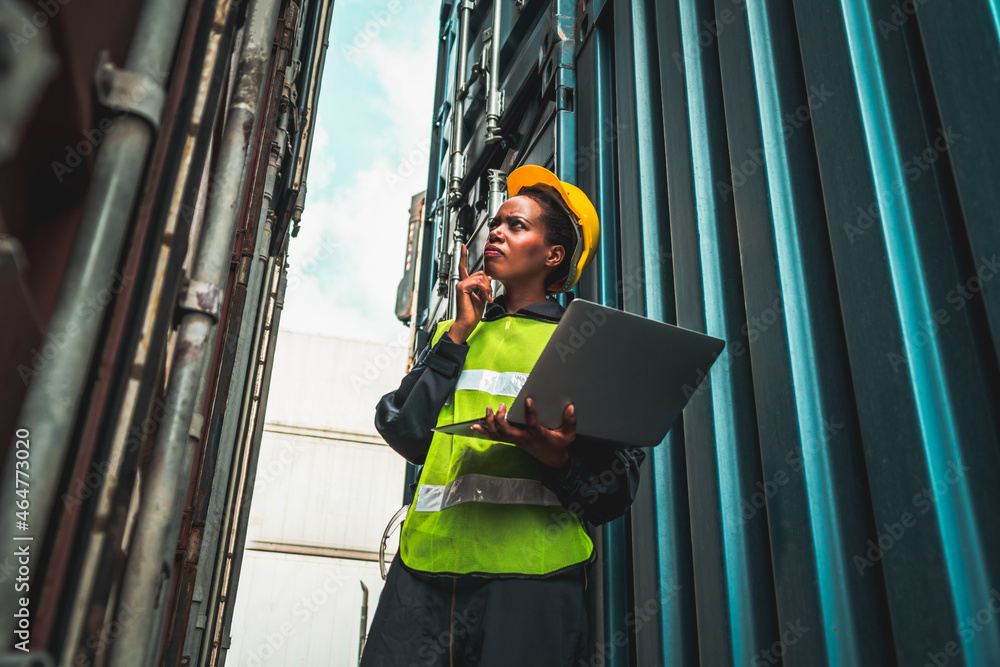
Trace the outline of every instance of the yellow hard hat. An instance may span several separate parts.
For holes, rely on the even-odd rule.
[[[565,292],[574,287],[583,271],[594,258],[599,240],[599,219],[595,208],[587,196],[576,186],[560,180],[554,173],[542,167],[534,165],[524,165],[513,170],[507,177],[508,197],[516,196],[522,188],[541,183],[552,186],[559,192],[564,202],[577,218],[579,223],[573,227],[577,237],[576,246],[563,287],[556,291]]]

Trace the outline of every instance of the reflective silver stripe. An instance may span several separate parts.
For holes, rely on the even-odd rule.
[[[498,396],[506,396],[513,397],[517,395],[528,377],[528,373],[516,372],[498,372],[486,369],[476,369],[472,370],[462,370],[455,390],[475,390]]]
[[[415,511],[439,511],[446,486],[422,485],[418,488]]]
[[[418,490],[414,511],[433,512],[464,502],[482,502],[500,504],[561,505],[560,501],[554,492],[537,480],[498,477],[480,474],[467,474],[453,480],[445,486],[433,485],[421,485]]]

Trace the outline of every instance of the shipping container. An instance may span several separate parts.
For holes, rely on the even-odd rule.
[[[0,4],[3,45],[0,55],[0,293],[3,388],[0,416],[3,458],[0,575],[0,664],[141,667],[160,665],[223,665],[227,653],[284,295],[288,280],[288,246],[300,224],[333,0],[148,0],[143,2],[6,0]]]
[[[505,196],[504,177],[521,164],[544,165],[591,197],[602,221],[598,254],[565,304],[576,296],[725,339],[726,348],[676,424],[644,463],[639,493],[625,517],[592,529],[601,559],[593,588],[590,665],[1000,665],[1000,505],[992,495],[1000,485],[1000,283],[998,272],[1000,189],[1000,25],[995,4],[840,0],[631,0],[447,2],[443,1],[431,147],[412,314],[417,351],[442,319],[452,318],[460,243],[469,245],[469,273],[480,269],[488,222]],[[628,382],[627,370],[607,383]]]

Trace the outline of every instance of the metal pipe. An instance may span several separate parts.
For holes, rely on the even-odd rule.
[[[312,146],[315,135],[315,109],[317,108],[326,56],[329,44],[329,36],[333,7],[333,0],[325,0],[318,14],[318,19],[321,23],[317,33],[322,36],[322,43],[320,47],[313,49],[311,63],[306,80],[305,100],[300,117],[304,119],[303,130],[300,134],[300,143],[305,143],[297,151],[295,168],[296,174],[291,187],[299,192],[296,208],[301,210],[304,206],[307,177]],[[296,237],[300,218],[292,216],[295,223],[291,236]]]
[[[420,319],[418,310],[421,292],[421,273],[423,253],[423,243],[427,218],[425,214],[427,199],[427,193],[425,192],[423,202],[419,208],[419,219],[417,223],[416,238],[416,248],[414,258],[414,274],[413,291],[411,301],[411,308],[409,346],[409,353],[406,372],[409,373],[416,348],[418,325]]]
[[[227,393],[226,416],[223,420],[218,465],[212,486],[211,509],[206,521],[199,561],[212,562],[212,567],[199,568],[198,578],[201,589],[209,591],[205,599],[191,606],[190,619],[195,620],[202,615],[209,619],[202,628],[193,622],[191,654],[198,653],[202,656],[200,664],[216,664],[216,654],[223,647],[219,632],[225,633],[231,618],[236,585],[232,577],[239,575],[239,564],[226,557],[241,558],[240,550],[246,539],[246,525],[253,488],[251,476],[255,474],[260,442],[248,441],[246,434],[253,429],[253,402],[260,350],[271,291],[269,277],[273,274],[274,258],[270,256],[273,234],[277,223],[274,208],[279,173],[288,156],[290,107],[301,41],[292,44],[292,53],[281,52],[287,63],[280,105],[264,178],[253,261],[250,266],[242,317],[231,382]],[[286,30],[290,21],[301,21],[301,11],[292,16],[286,14]],[[200,614],[202,604],[213,613]],[[247,443],[245,450],[233,452],[242,443]],[[266,283],[268,297],[260,299]],[[234,531],[232,524],[234,514],[238,518]],[[244,459],[248,465],[238,464]]]
[[[238,584],[240,579],[259,458],[263,438],[267,393],[274,357],[274,342],[277,333],[275,317],[280,306],[276,303],[278,284],[283,263],[277,266],[278,260],[273,256],[268,256],[263,278],[264,284],[268,285],[267,296],[262,302],[257,325],[258,334],[255,340],[255,363],[248,389],[249,396],[247,405],[253,405],[254,415],[249,429],[248,446],[242,491],[238,497],[239,503],[235,533],[227,552],[233,555],[227,560],[229,572],[222,580],[227,581],[222,623],[218,635],[222,638],[228,637],[234,615]],[[221,641],[215,646],[220,658],[210,663],[224,666],[228,653],[228,643]],[[260,393],[254,396],[257,386]]]
[[[507,198],[506,185],[506,174],[500,170],[491,169],[487,171],[488,183],[487,218],[487,225],[496,215],[500,207]],[[494,298],[504,292],[502,283],[497,280],[492,280],[491,285],[493,289]]]
[[[269,299],[259,302],[255,299],[254,304],[257,311],[252,319],[247,316],[246,321],[254,323],[241,329],[241,340],[246,340],[252,352],[253,364],[247,371],[242,388],[242,413],[236,437],[237,450],[233,459],[228,480],[226,497],[221,518],[218,524],[220,528],[213,569],[207,571],[212,574],[211,590],[207,598],[208,615],[203,640],[200,647],[202,657],[198,665],[220,665],[219,652],[229,647],[225,639],[226,616],[231,612],[235,597],[235,583],[233,577],[238,575],[238,570],[234,572],[231,566],[237,554],[236,541],[241,533],[240,520],[244,507],[249,510],[250,499],[246,498],[248,477],[256,472],[255,443],[246,436],[253,428],[251,412],[253,412],[252,395],[255,389],[262,328],[268,309]],[[243,330],[250,332],[248,341],[242,334]],[[267,259],[269,266],[274,258]],[[249,492],[253,493],[251,482]],[[273,223],[269,219],[268,228]]]
[[[180,534],[187,488],[184,482],[188,482],[198,446],[202,438],[204,423],[204,416],[200,411],[204,407],[210,373],[204,372],[201,376],[194,401],[195,410],[188,433],[189,442],[184,450],[180,470],[183,475],[186,471],[188,475],[180,480],[172,511],[171,523],[166,534],[176,536]],[[162,604],[146,612],[152,615],[152,635],[148,644],[150,648],[146,655],[146,667],[156,667],[160,660],[162,634],[167,631],[165,617],[168,611],[168,605]],[[173,545],[168,545],[170,552],[167,558],[172,558],[174,550]],[[165,586],[164,600],[169,594],[169,587]],[[174,537],[174,544],[178,540]]]
[[[450,256],[446,251],[446,242],[447,219],[444,213],[447,209],[445,198],[443,197],[436,204],[434,212],[434,254],[438,261],[437,273],[438,289],[438,296],[447,296],[448,282],[450,267]]]
[[[240,504],[239,487],[243,467],[235,464],[247,454],[236,449],[244,442],[250,415],[250,400],[254,387],[254,370],[263,313],[260,295],[262,290],[264,266],[268,265],[274,222],[272,207],[280,169],[284,162],[288,144],[289,102],[283,99],[269,151],[258,221],[253,261],[250,266],[233,367],[221,430],[219,451],[199,558],[200,563],[211,563],[211,567],[199,567],[195,588],[208,592],[204,599],[191,602],[190,618],[196,619],[203,615],[208,619],[203,629],[189,622],[188,627],[193,629],[191,650],[203,656],[199,664],[210,664],[213,643],[205,638],[214,636],[218,617],[215,604],[223,594],[224,572],[229,566],[225,555],[230,552],[230,523],[234,506]],[[285,99],[290,97],[290,89],[283,89]],[[290,73],[294,67],[290,61],[285,72]],[[202,612],[203,606],[212,612]]]
[[[471,0],[462,0],[458,13],[459,19],[459,38],[455,78],[454,103],[452,107],[452,136],[450,145],[451,153],[449,172],[449,205],[453,207],[461,200],[461,183],[465,176],[466,158],[462,149],[462,127],[464,116],[466,90],[465,85],[465,72],[467,65],[467,56],[471,14],[475,3]]]
[[[253,0],[248,10],[246,42],[237,68],[237,84],[229,107],[217,169],[217,185],[209,200],[209,207],[184,304],[189,310],[182,319],[175,345],[166,401],[168,418],[158,432],[149,478],[142,481],[144,489],[119,602],[137,608],[165,605],[177,534],[168,534],[174,524],[172,515],[176,496],[190,471],[182,470],[199,383],[211,356],[223,287],[226,280],[245,181],[242,177],[249,150],[246,128],[254,126],[271,48],[280,0]],[[112,646],[111,667],[132,667],[143,663],[151,633],[153,614],[141,614],[122,624],[122,633]]]
[[[139,190],[140,180],[155,134],[152,124],[159,124],[159,109],[150,102],[163,93],[187,5],[175,0],[148,0],[141,14],[123,70],[104,69],[113,76],[120,76],[126,95],[119,95],[118,102],[143,106],[149,118],[127,113],[115,118],[98,150],[91,187],[87,194],[69,262],[48,327],[47,341],[40,346],[49,361],[37,374],[27,392],[17,423],[19,428],[9,450],[0,495],[6,510],[0,518],[0,535],[6,544],[25,544],[36,558],[43,552],[43,544],[78,412],[109,295],[121,287],[115,270]],[[16,441],[20,439],[29,442],[30,516],[27,525],[16,523],[13,508],[17,507]],[[6,647],[14,636],[12,620],[17,596],[0,595],[0,639]],[[27,438],[16,437],[27,432]]]
[[[316,14],[316,20],[319,24],[316,31],[317,35],[322,37],[321,46],[312,48],[310,65],[305,77],[306,87],[304,94],[305,101],[301,108],[300,118],[304,119],[303,128],[300,133],[295,160],[295,174],[292,180],[291,188],[298,192],[290,225],[292,238],[297,236],[307,194],[307,180],[309,163],[315,132],[315,109],[318,104],[321,78],[325,65],[326,54],[329,44],[329,34],[334,0],[324,0]]]
[[[456,218],[454,231],[453,232],[449,279],[447,294],[448,302],[448,319],[457,317],[457,300],[453,298],[453,290],[460,278],[459,268],[461,259],[461,244],[464,242],[462,238],[463,234]]]
[[[282,148],[276,151],[272,143],[264,195],[267,206],[261,205],[262,214],[266,214],[263,232],[259,236],[257,259],[252,267],[246,304],[245,321],[254,323],[241,329],[250,333],[247,354],[249,365],[239,392],[233,387],[229,390],[241,397],[241,416],[235,440],[246,445],[241,457],[245,461],[244,465],[234,466],[231,484],[232,496],[226,505],[226,513],[221,525],[228,532],[224,543],[220,536],[220,546],[216,555],[216,572],[212,579],[211,608],[216,600],[223,608],[223,633],[232,612],[239,567],[234,561],[241,556],[240,552],[245,541],[260,442],[246,436],[255,430],[255,421],[264,418],[259,406],[254,409],[254,395],[257,385],[264,328],[271,298],[270,279],[273,274],[274,258],[268,255],[275,222],[273,211],[268,210],[273,194],[280,164],[285,152]],[[213,653],[223,646],[220,641],[205,644]],[[268,284],[267,297],[261,301],[260,294],[265,283]],[[218,634],[210,624],[206,629],[214,636]],[[280,127],[275,136],[285,135]],[[235,530],[231,519],[236,516]],[[214,660],[209,660],[206,664],[214,664]]]
[[[488,74],[489,87],[487,93],[487,121],[485,143],[490,144],[503,139],[500,131],[499,120],[504,108],[504,93],[499,88],[500,65],[499,67],[501,44],[500,36],[502,12],[501,0],[493,0],[493,21],[490,36],[490,62]]]

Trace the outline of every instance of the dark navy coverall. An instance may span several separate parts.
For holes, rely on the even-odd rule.
[[[397,553],[389,569],[364,650],[360,667],[559,667],[579,664],[589,653],[586,587],[590,564],[542,578],[427,575],[407,568]],[[439,412],[456,385],[470,346],[456,343],[445,333],[436,345],[425,347],[398,389],[383,396],[376,409],[375,426],[387,443],[412,464],[424,464]],[[542,465],[542,480],[567,508],[596,526],[621,516],[634,499],[645,452],[638,448],[619,449],[589,444],[580,435],[570,444],[570,462],[561,470]],[[565,310],[554,297],[522,308],[519,312],[558,322]],[[506,314],[502,295],[486,305],[482,320],[492,321]]]

